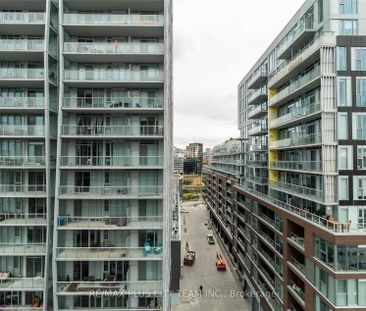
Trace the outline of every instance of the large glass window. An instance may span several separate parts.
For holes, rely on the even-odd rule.
[[[355,20],[341,20],[339,21],[340,25],[340,34],[343,35],[357,35],[358,33],[357,21]]]
[[[352,52],[354,59],[353,58],[352,68],[354,70],[362,71],[366,70],[366,48],[355,48],[353,54]]]
[[[357,12],[357,0],[339,0],[339,13],[342,14],[356,14]]]
[[[340,71],[346,71],[347,69],[347,51],[346,47],[338,47],[337,50],[337,70]]]
[[[357,151],[357,169],[362,170],[366,169],[366,146],[358,146]]]
[[[346,114],[338,114],[338,138],[341,139],[348,139],[348,115]]]
[[[358,114],[356,118],[356,139],[362,139],[360,140],[366,139],[366,115],[364,114]]]
[[[349,169],[348,160],[348,147],[339,147],[339,169],[344,170],[345,170]]]
[[[339,200],[348,200],[349,197],[348,192],[349,194],[348,185],[348,176],[340,176],[339,179]]]
[[[338,106],[350,106],[352,105],[351,94],[351,79],[348,77],[339,77],[338,80]]]
[[[356,106],[362,107],[366,107],[366,78],[357,77],[356,80]]]

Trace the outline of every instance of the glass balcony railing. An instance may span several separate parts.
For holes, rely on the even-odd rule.
[[[0,166],[4,166],[8,167],[13,166],[36,167],[40,166],[44,166],[46,162],[46,160],[45,156],[0,156]]]
[[[252,104],[253,105],[259,102],[261,98],[267,98],[267,90],[262,88],[260,88],[254,92],[248,97],[247,102],[248,104]]]
[[[61,166],[84,166],[88,167],[99,166],[108,166],[112,167],[129,166],[141,167],[146,166],[163,166],[164,157],[160,156],[107,156],[103,157],[81,156],[61,156]]]
[[[45,104],[44,97],[0,97],[0,107],[3,108],[44,108]]]
[[[75,195],[79,196],[86,195],[84,196],[97,195],[103,196],[116,195],[124,196],[133,195],[145,195],[147,196],[154,195],[158,196],[162,194],[163,190],[163,186],[134,186],[136,187],[128,186],[60,186],[59,191],[60,195]]]
[[[263,167],[267,167],[268,165],[268,161],[264,160],[249,160],[247,163],[248,166]]]
[[[133,227],[145,227],[143,228],[162,227],[163,217],[161,216],[140,216],[136,217],[128,216],[124,217],[110,216],[87,217],[58,216],[58,227],[68,229],[85,228],[98,229],[98,228],[102,229],[106,227],[126,227],[124,226]]]
[[[292,134],[290,138],[283,139],[271,142],[270,147],[274,149],[279,148],[283,148],[301,146],[305,145],[320,144],[322,141],[322,134],[320,133],[310,133],[306,134],[300,133],[294,133],[296,134]]]
[[[162,247],[57,247],[56,255],[58,260],[63,259],[73,259],[77,260],[82,259],[91,259],[89,258],[98,259],[102,259],[106,258],[110,259],[123,258],[134,259],[147,258],[151,259],[153,258],[157,259],[161,259],[163,250]]]
[[[305,265],[301,263],[294,258],[290,256],[290,263],[294,265],[301,273],[305,274],[306,270],[305,272]]]
[[[42,39],[0,39],[0,50],[7,51],[43,51],[44,49],[44,40]]]
[[[320,66],[316,66],[316,67],[307,73],[301,76],[292,82],[286,87],[280,91],[270,99],[270,105],[273,105],[283,100],[294,92],[299,90],[312,81],[319,77],[321,73]]]
[[[290,281],[290,285],[287,286],[290,288],[290,291],[294,291],[300,298],[303,302],[304,304],[305,294],[302,288],[294,283],[293,281]]]
[[[274,128],[289,124],[296,121],[301,120],[301,119],[309,116],[310,115],[321,111],[321,106],[319,102],[313,104],[301,107],[295,107],[291,108],[291,112],[275,119],[270,122],[270,128]]]
[[[268,145],[266,144],[262,144],[258,143],[256,144],[250,145],[249,150],[250,151],[266,151],[268,149]]]
[[[24,289],[39,290],[43,290],[44,286],[44,278],[42,277],[35,277],[33,278],[30,277],[26,278],[10,278],[6,279],[1,282],[0,283],[0,289],[3,290],[11,290]]]
[[[6,213],[0,212],[0,225],[5,223],[6,224],[15,224],[13,225],[20,224],[31,225],[31,226],[39,224],[44,225],[48,224],[47,223],[47,214],[43,213],[36,213],[38,214],[32,213],[25,214],[11,213]]]
[[[0,12],[0,24],[44,24],[45,22],[45,13],[27,12]]]
[[[110,72],[107,70],[93,70],[89,71],[77,70],[72,70],[66,69],[64,80],[89,81],[100,81],[137,82],[163,82],[164,78],[164,72],[161,70],[146,71],[142,70],[131,71],[127,70],[111,70]]]
[[[112,25],[121,26],[125,25],[130,26],[164,26],[164,15],[141,15],[135,14],[131,15],[123,14],[94,14],[72,13],[64,14],[64,19],[63,21],[64,25],[107,25],[111,26]]]
[[[260,69],[256,71],[248,81],[248,87],[250,88],[254,88],[260,86],[260,84],[266,80],[268,75],[268,71],[265,69]]]
[[[35,80],[40,80],[44,79],[44,70],[39,68],[40,69],[36,69],[16,68],[0,68],[0,79],[7,79],[28,80],[30,79]]]
[[[251,176],[247,176],[247,180],[258,184],[266,184],[268,183],[268,179],[267,177],[253,176],[249,175]]]
[[[267,104],[261,104],[257,106],[252,110],[248,113],[248,117],[249,119],[253,119],[256,116],[263,115],[261,114],[266,114],[268,109]]]
[[[302,196],[308,198],[315,199],[319,201],[323,201],[324,197],[324,191],[319,189],[312,188],[291,183],[284,182],[278,181],[271,181],[270,186],[275,189],[279,191],[289,192],[290,193],[298,196]]]
[[[46,250],[46,246],[45,243],[47,242],[40,243],[26,242],[28,243],[22,242],[24,243],[0,243],[0,254],[26,254],[24,255],[31,254],[40,254],[45,255]]]
[[[90,43],[78,42],[64,42],[64,52],[69,53],[75,53],[106,54],[112,53],[113,54],[164,54],[164,43],[155,43],[133,42],[119,42],[117,45],[113,42],[94,42]]]
[[[90,294],[92,292],[106,290],[114,290],[120,293],[124,292],[129,293],[146,293],[145,295],[152,294],[156,293],[157,296],[163,289],[162,281],[123,281],[108,280],[104,281],[57,281],[57,292],[65,292],[77,294],[79,292],[86,292]],[[132,309],[136,310],[140,310],[142,308]],[[108,310],[108,308],[104,308],[103,310]],[[113,310],[118,310],[116,309],[110,309]],[[88,310],[91,308],[87,308]]]
[[[46,191],[46,186],[45,184],[41,184],[37,185],[38,184],[33,185],[33,184],[28,185],[20,184],[0,184],[0,193],[6,194],[5,193],[23,194],[30,193],[45,193]]]
[[[78,97],[63,97],[63,108],[78,108],[93,109],[130,108],[163,108],[164,104],[164,99],[159,97],[155,98],[141,97],[110,97],[112,98],[100,97],[84,98]]]
[[[271,161],[270,164],[270,168],[272,169],[287,170],[302,171],[317,172],[321,172],[323,171],[322,166],[322,161],[304,161],[300,160],[298,161]]]
[[[44,126],[20,125],[0,125],[0,136],[43,136],[45,135],[45,131]]]
[[[163,126],[141,126],[137,125],[123,126],[114,126],[92,125],[88,126],[68,125],[62,125],[62,135],[69,136],[137,136],[163,136]]]
[[[248,131],[248,135],[250,136],[254,136],[262,134],[266,134],[268,131],[268,129],[267,125],[261,125],[263,124],[256,126],[253,128],[252,128]]]

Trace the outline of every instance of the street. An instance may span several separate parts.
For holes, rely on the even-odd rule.
[[[182,223],[182,256],[184,256],[186,242],[190,242],[190,249],[196,251],[196,259],[193,266],[182,266],[181,293],[182,296],[180,305],[173,306],[173,311],[198,310],[223,311],[250,310],[248,302],[240,296],[242,294],[240,283],[234,278],[230,264],[227,260],[227,271],[217,271],[215,266],[217,252],[223,253],[215,236],[215,245],[209,245],[206,238],[206,234],[213,232],[208,227],[209,213],[204,204],[200,204],[194,207],[195,202],[187,202],[183,204]],[[202,295],[199,295],[199,286],[203,287]]]

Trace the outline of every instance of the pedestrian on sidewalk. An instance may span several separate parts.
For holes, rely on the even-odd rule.
[[[199,290],[201,295],[202,295],[203,287],[204,286],[200,285]]]

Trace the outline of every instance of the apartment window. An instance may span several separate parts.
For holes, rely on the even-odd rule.
[[[348,196],[349,191],[348,180],[348,176],[340,176],[339,179],[339,200],[348,200],[349,198],[349,194]]]
[[[361,176],[357,176],[355,177],[354,178],[354,191],[357,193],[354,193],[354,195],[355,199],[360,200],[366,200],[366,177]]]
[[[357,21],[355,20],[341,20],[339,21],[340,25],[340,34],[343,35],[355,35],[358,33],[357,26]]]
[[[336,305],[339,306],[346,306],[347,304],[347,280],[337,280],[337,296]]]
[[[347,51],[346,47],[338,47],[337,50],[337,70],[340,71],[346,71],[347,69]]]
[[[366,294],[365,296],[366,290],[366,279],[359,279],[358,282],[358,305],[363,306],[365,306],[366,304]]]
[[[356,14],[357,12],[357,0],[339,0],[339,13],[342,14]]]
[[[366,78],[362,77],[357,77],[356,80],[356,106],[361,107],[366,107]]]
[[[353,168],[352,161],[352,146],[340,146],[339,149],[339,169],[342,170],[348,170]]]
[[[366,70],[366,48],[355,48],[353,49],[352,50],[352,54],[353,58],[352,69],[355,70],[362,71]]]
[[[341,139],[348,139],[348,117],[347,113],[343,114],[338,113],[338,138]]]
[[[356,117],[356,122],[355,126],[356,126],[355,130],[356,134],[355,132],[356,139],[366,139],[366,114],[357,114]]]
[[[351,92],[351,81],[350,77],[339,77],[338,80],[338,106],[350,106],[352,105]]]
[[[366,228],[366,207],[359,207],[358,210],[358,227],[361,228]]]
[[[357,169],[362,170],[366,169],[366,146],[358,146],[357,151]]]

